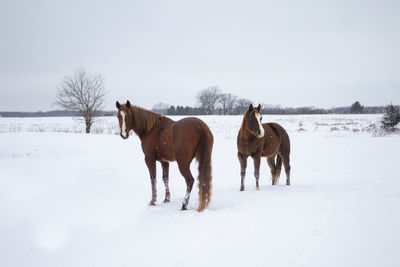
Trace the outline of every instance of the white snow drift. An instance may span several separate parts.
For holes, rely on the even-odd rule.
[[[264,116],[264,121],[276,121],[288,129],[292,144],[292,185],[288,187],[283,184],[272,187],[266,160],[262,160],[260,183],[261,189],[256,192],[252,164],[249,159],[246,180],[246,191],[240,192],[239,164],[236,155],[236,134],[241,122],[241,116],[202,117],[210,126],[215,138],[213,157],[213,196],[209,208],[201,214],[195,210],[198,188],[194,186],[188,212],[178,211],[185,192],[185,183],[174,162],[170,169],[171,203],[163,204],[164,187],[161,181],[161,171],[158,165],[158,203],[154,208],[147,205],[151,197],[150,181],[138,137],[122,140],[116,133],[118,129],[116,118],[106,119],[105,132],[113,135],[92,135],[57,132],[53,127],[56,123],[62,129],[73,129],[74,122],[69,118],[25,119],[0,119],[0,236],[0,259],[3,266],[242,266],[399,266],[400,232],[400,167],[398,157],[400,136],[373,137],[371,133],[363,130],[379,120],[378,115],[356,116]],[[37,128],[46,132],[35,132],[31,126],[36,123]],[[197,176],[195,162],[192,166],[193,174]]]

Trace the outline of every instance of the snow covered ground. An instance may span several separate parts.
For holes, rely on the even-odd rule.
[[[246,180],[246,191],[240,192],[239,164],[236,155],[236,135],[241,122],[241,116],[211,116],[200,117],[210,126],[215,138],[213,154],[213,196],[209,208],[201,213],[197,212],[197,185],[193,189],[188,211],[179,211],[185,190],[185,183],[174,162],[170,168],[171,203],[163,204],[164,190],[158,165],[158,202],[156,207],[148,207],[151,196],[150,180],[137,136],[124,140],[114,133],[118,132],[116,118],[104,118],[97,131],[104,134],[81,135],[82,127],[70,118],[32,118],[16,119],[0,118],[0,258],[1,266],[268,266],[400,266],[400,167],[398,155],[400,140],[399,134],[377,137],[372,125],[379,121],[380,115],[264,116],[263,121],[276,121],[288,129],[292,144],[291,162],[292,166],[291,187],[284,186],[285,177],[283,172],[280,185],[272,187],[266,161],[262,160],[260,181],[261,189],[256,192],[252,163],[249,159]],[[196,164],[192,164],[193,175],[197,176]]]

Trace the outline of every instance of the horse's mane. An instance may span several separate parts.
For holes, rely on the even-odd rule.
[[[243,131],[244,134],[245,128],[245,121],[247,118],[249,114],[249,110],[247,109],[244,114],[240,130]]]
[[[136,106],[132,105],[130,109],[133,117],[134,128],[139,136],[143,136],[147,134],[151,129],[157,125],[163,116],[163,115],[159,114],[143,108]]]

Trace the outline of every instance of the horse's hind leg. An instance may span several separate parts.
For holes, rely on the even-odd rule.
[[[241,177],[241,184],[240,191],[244,191],[245,186],[244,183],[246,171],[247,163],[247,158],[249,157],[238,152],[238,157],[241,167],[241,173],[240,171]]]
[[[270,168],[272,179],[272,185],[276,185],[276,172],[275,159],[275,155],[267,158],[267,162]]]
[[[147,166],[149,170],[151,180],[152,190],[152,198],[149,204],[150,205],[155,205],[156,203],[157,194],[156,183],[156,163],[155,159],[151,158],[152,157],[145,156],[145,161]]]
[[[284,167],[285,167],[286,179],[286,185],[290,185],[290,169],[291,171],[290,160],[289,155],[284,155],[286,156],[281,155]]]
[[[186,163],[178,162],[178,166],[181,173],[184,177],[186,182],[187,188],[185,196],[183,201],[181,210],[187,210],[187,206],[189,202],[190,196],[192,189],[194,181],[194,179],[191,173],[190,168],[190,163]]]
[[[169,181],[169,162],[162,161],[161,163],[163,172],[163,180],[165,187],[166,192],[165,195],[164,203],[166,203],[170,202],[170,198]]]
[[[254,165],[254,174],[256,181],[256,190],[259,190],[259,176],[260,160],[261,158],[259,156],[255,156],[253,157]]]
[[[279,183],[280,173],[281,175],[282,163],[282,156],[281,158],[280,154],[277,154],[276,162],[275,167],[276,171],[275,178],[275,184],[278,184]]]

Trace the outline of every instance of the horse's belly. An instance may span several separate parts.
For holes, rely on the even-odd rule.
[[[163,161],[175,161],[174,152],[173,136],[172,131],[171,129],[166,129],[161,133],[158,146],[157,147],[158,157]]]
[[[263,147],[262,156],[267,157],[269,157],[275,155],[278,151],[279,147],[278,146],[273,144],[274,143],[265,143]]]
[[[173,153],[159,153],[159,159],[162,161],[171,162],[175,161],[175,159]]]

